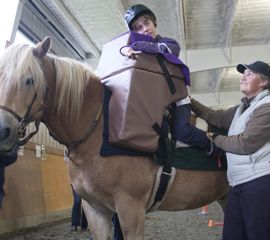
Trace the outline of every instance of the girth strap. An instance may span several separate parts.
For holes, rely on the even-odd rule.
[[[158,156],[163,158],[164,160],[162,173],[160,178],[160,182],[155,196],[154,201],[150,208],[146,211],[150,211],[153,206],[158,202],[161,202],[165,194],[171,177],[172,169],[172,162],[174,157],[175,145],[175,141],[168,138],[168,136],[163,133],[161,128],[159,127],[157,123],[153,124],[153,128],[159,135],[160,136],[159,145],[163,146],[163,148],[161,151],[165,152],[162,155],[164,156]]]

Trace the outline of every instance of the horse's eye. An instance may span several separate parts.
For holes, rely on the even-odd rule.
[[[26,80],[26,85],[33,85],[34,83],[34,79],[31,77]]]

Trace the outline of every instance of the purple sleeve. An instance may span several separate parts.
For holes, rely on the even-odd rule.
[[[163,38],[161,36],[157,42],[139,41],[137,41],[132,44],[132,48],[137,51],[141,51],[149,53],[171,53],[178,57],[178,56],[180,52],[180,47],[178,43],[174,40],[169,38]]]

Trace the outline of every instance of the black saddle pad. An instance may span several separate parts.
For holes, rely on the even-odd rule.
[[[227,168],[227,162],[224,158],[219,161],[209,156],[202,150],[192,147],[186,147],[182,148],[177,148],[175,151],[174,157],[171,165],[178,169],[197,170],[226,170]],[[163,159],[157,158],[155,160],[158,165],[163,165]]]

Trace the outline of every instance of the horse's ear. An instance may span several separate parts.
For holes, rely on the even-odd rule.
[[[50,37],[46,37],[45,39],[38,43],[34,49],[33,50],[33,54],[37,57],[41,59],[42,58],[47,54],[51,46],[51,39]]]

